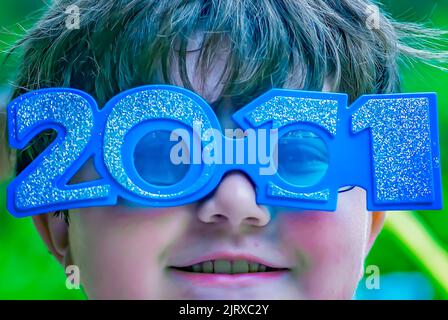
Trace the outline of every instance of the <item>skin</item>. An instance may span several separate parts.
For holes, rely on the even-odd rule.
[[[70,223],[68,227],[61,218],[51,214],[35,216],[34,221],[37,229],[51,252],[63,266],[74,264],[80,267],[81,282],[89,299],[351,299],[364,271],[364,260],[382,227],[384,219],[384,212],[366,212],[366,193],[359,188],[339,194],[337,210],[331,213],[315,211],[273,213],[273,209],[257,205],[255,201],[255,190],[249,179],[243,173],[233,172],[225,176],[214,193],[201,202],[174,208],[152,209],[147,208],[133,209],[122,206],[88,208],[70,211]],[[258,276],[238,277],[232,276],[195,279],[183,277],[168,267],[175,265],[185,264],[193,259],[215,254],[236,257],[249,255],[288,270],[275,277]],[[210,103],[216,100],[221,85],[218,80],[225,69],[225,49],[219,58],[204,78],[196,66],[197,52],[188,53],[187,61],[189,76],[195,91]],[[81,180],[91,179],[95,174],[92,167],[88,165],[76,177]],[[172,73],[175,85],[182,86],[177,68],[173,66]],[[324,90],[330,91],[331,85],[327,82]],[[194,39],[191,46],[197,45]]]

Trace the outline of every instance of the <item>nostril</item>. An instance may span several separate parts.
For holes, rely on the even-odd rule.
[[[200,221],[210,224],[215,224],[230,225],[234,227],[245,225],[246,226],[261,227],[266,225],[270,220],[270,214],[266,208],[257,204],[255,190],[250,179],[245,174],[238,172],[232,172],[223,177],[216,190],[206,199],[198,203],[197,210],[197,216]]]
[[[216,222],[214,223],[223,222],[227,220],[227,217],[225,215],[217,213],[212,216],[210,220],[212,221],[210,222]]]
[[[260,223],[260,219],[252,217],[247,217],[249,218],[245,218],[244,221],[245,222],[248,224],[253,225],[259,225]]]

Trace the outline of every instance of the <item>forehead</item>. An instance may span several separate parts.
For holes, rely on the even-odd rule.
[[[184,65],[187,77],[191,87],[190,89],[203,98],[210,104],[216,101],[220,98],[220,94],[223,90],[224,84],[221,79],[226,71],[226,63],[229,56],[229,46],[224,41],[216,49],[213,55],[213,59],[210,63],[211,68],[204,69],[201,63],[201,52],[206,34],[202,31],[196,31],[191,34],[186,41],[185,56]],[[181,41],[177,38],[173,44],[170,52],[168,74],[169,80],[169,84],[185,88],[188,87],[184,80],[181,75],[182,73],[180,61],[181,57]]]
[[[209,64],[211,67],[204,70],[201,60],[201,50],[204,40],[205,32],[196,32],[188,39],[185,58],[185,66],[188,78],[192,87],[191,89],[203,98],[210,104],[216,102],[220,97],[225,85],[225,80],[224,76],[227,70],[227,63],[230,53],[230,46],[226,37],[224,37],[222,43],[217,47]],[[170,58],[169,76],[173,85],[185,87],[185,84],[181,77],[181,72],[179,62],[179,56],[178,43],[175,43]]]
[[[191,87],[190,89],[202,97],[210,104],[218,102],[228,107],[231,105],[234,110],[238,109],[250,101],[245,93],[239,94],[238,90],[231,95],[222,96],[226,85],[231,82],[230,75],[235,67],[230,61],[235,53],[231,51],[233,50],[228,36],[222,35],[221,40],[213,49],[213,55],[211,55],[211,61],[207,61],[208,68],[204,68],[201,52],[207,33],[202,31],[196,31],[187,40],[184,63],[186,71]],[[271,88],[303,89],[302,85],[304,76],[301,71],[303,68],[303,62],[299,62],[283,75],[280,75],[286,79],[281,86],[276,86],[274,77],[270,77],[270,82],[255,74],[240,74],[245,80],[250,82],[255,81],[255,87],[252,89],[255,94],[252,98],[260,95]],[[179,48],[179,41],[176,41],[170,53],[170,60],[168,72],[171,84],[182,87],[187,87],[181,76]],[[334,82],[330,77],[326,77],[323,84],[322,91],[326,92],[335,91]],[[256,57],[246,57],[247,63]],[[243,83],[241,89],[245,88]],[[269,64],[269,60],[264,62]]]
[[[211,104],[215,102],[220,98],[220,94],[224,88],[224,83],[220,80],[222,75],[225,70],[225,63],[224,58],[218,60],[214,65],[214,67],[206,72],[202,72],[197,65],[197,53],[188,53],[186,57],[186,65],[188,77],[192,87],[192,90],[203,98],[209,103]],[[185,87],[184,83],[181,79],[178,64],[174,64],[170,69],[170,74],[175,86]]]
[[[211,105],[217,116],[222,128],[231,128],[235,129],[237,126],[231,118],[233,112],[242,107],[244,103],[230,97],[222,97],[222,93],[225,85],[224,81],[222,77],[226,71],[226,61],[228,54],[223,51],[216,55],[212,68],[206,71],[201,70],[199,66],[199,51],[193,51],[187,53],[185,62],[188,76],[193,91],[199,95]],[[172,84],[182,87],[186,87],[180,76],[179,67],[177,62],[178,56],[173,59],[177,60],[170,66],[170,76],[174,83]]]
[[[205,69],[201,63],[201,49],[203,45],[205,34],[204,32],[197,32],[188,39],[185,58],[185,65],[186,71],[191,87],[190,89],[207,101],[215,111],[222,128],[234,129],[238,127],[231,117],[234,112],[245,105],[248,101],[243,100],[237,95],[233,96],[223,96],[223,92],[227,81],[228,67],[228,60],[230,56],[230,46],[227,38],[223,36],[223,40],[216,49],[209,64],[210,68]],[[179,64],[180,57],[177,44],[175,44],[170,57],[169,74],[170,84],[182,87],[187,87],[181,76],[181,72]]]

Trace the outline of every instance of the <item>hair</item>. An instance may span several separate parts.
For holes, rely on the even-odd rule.
[[[185,67],[189,41],[199,29],[204,35],[199,51],[198,65],[204,77],[213,65],[214,58],[223,48],[224,42],[230,51],[226,61],[226,70],[220,80],[224,85],[219,97],[237,97],[242,105],[271,87],[321,91],[327,78],[331,80],[331,90],[347,93],[351,101],[363,94],[400,92],[399,62],[411,58],[417,58],[428,63],[445,63],[448,59],[448,52],[439,49],[436,39],[445,35],[444,31],[425,28],[417,24],[395,22],[371,0],[116,0],[60,0],[53,3],[38,22],[10,51],[20,51],[20,60],[13,98],[29,91],[49,87],[70,87],[85,91],[94,97],[100,106],[121,91],[144,84],[173,82],[169,71],[174,62],[173,55],[177,55],[178,68],[183,85],[189,89],[193,89]],[[17,153],[16,173],[20,172],[54,139],[55,131],[45,131],[33,139],[27,148]],[[75,4],[80,10],[80,29],[68,29],[66,8]],[[369,24],[372,18],[372,8],[379,10],[377,28]]]

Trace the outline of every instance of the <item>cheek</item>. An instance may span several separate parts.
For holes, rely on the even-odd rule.
[[[181,213],[181,209],[146,212],[132,212],[124,213],[119,211],[119,207],[112,208],[91,208],[81,210],[71,213],[70,238],[70,247],[74,263],[80,267],[81,275],[81,280],[89,297],[94,298],[122,297],[145,298],[161,295],[156,288],[163,288],[160,284],[163,279],[165,253],[171,245],[176,242],[176,236],[182,234],[183,220],[189,214]]]
[[[363,198],[359,191],[340,195],[336,212],[308,212],[279,215],[284,241],[297,256],[304,269],[300,272],[299,278],[306,293],[312,298],[350,298],[356,286],[363,265],[368,235],[367,231],[370,225],[369,218]]]

